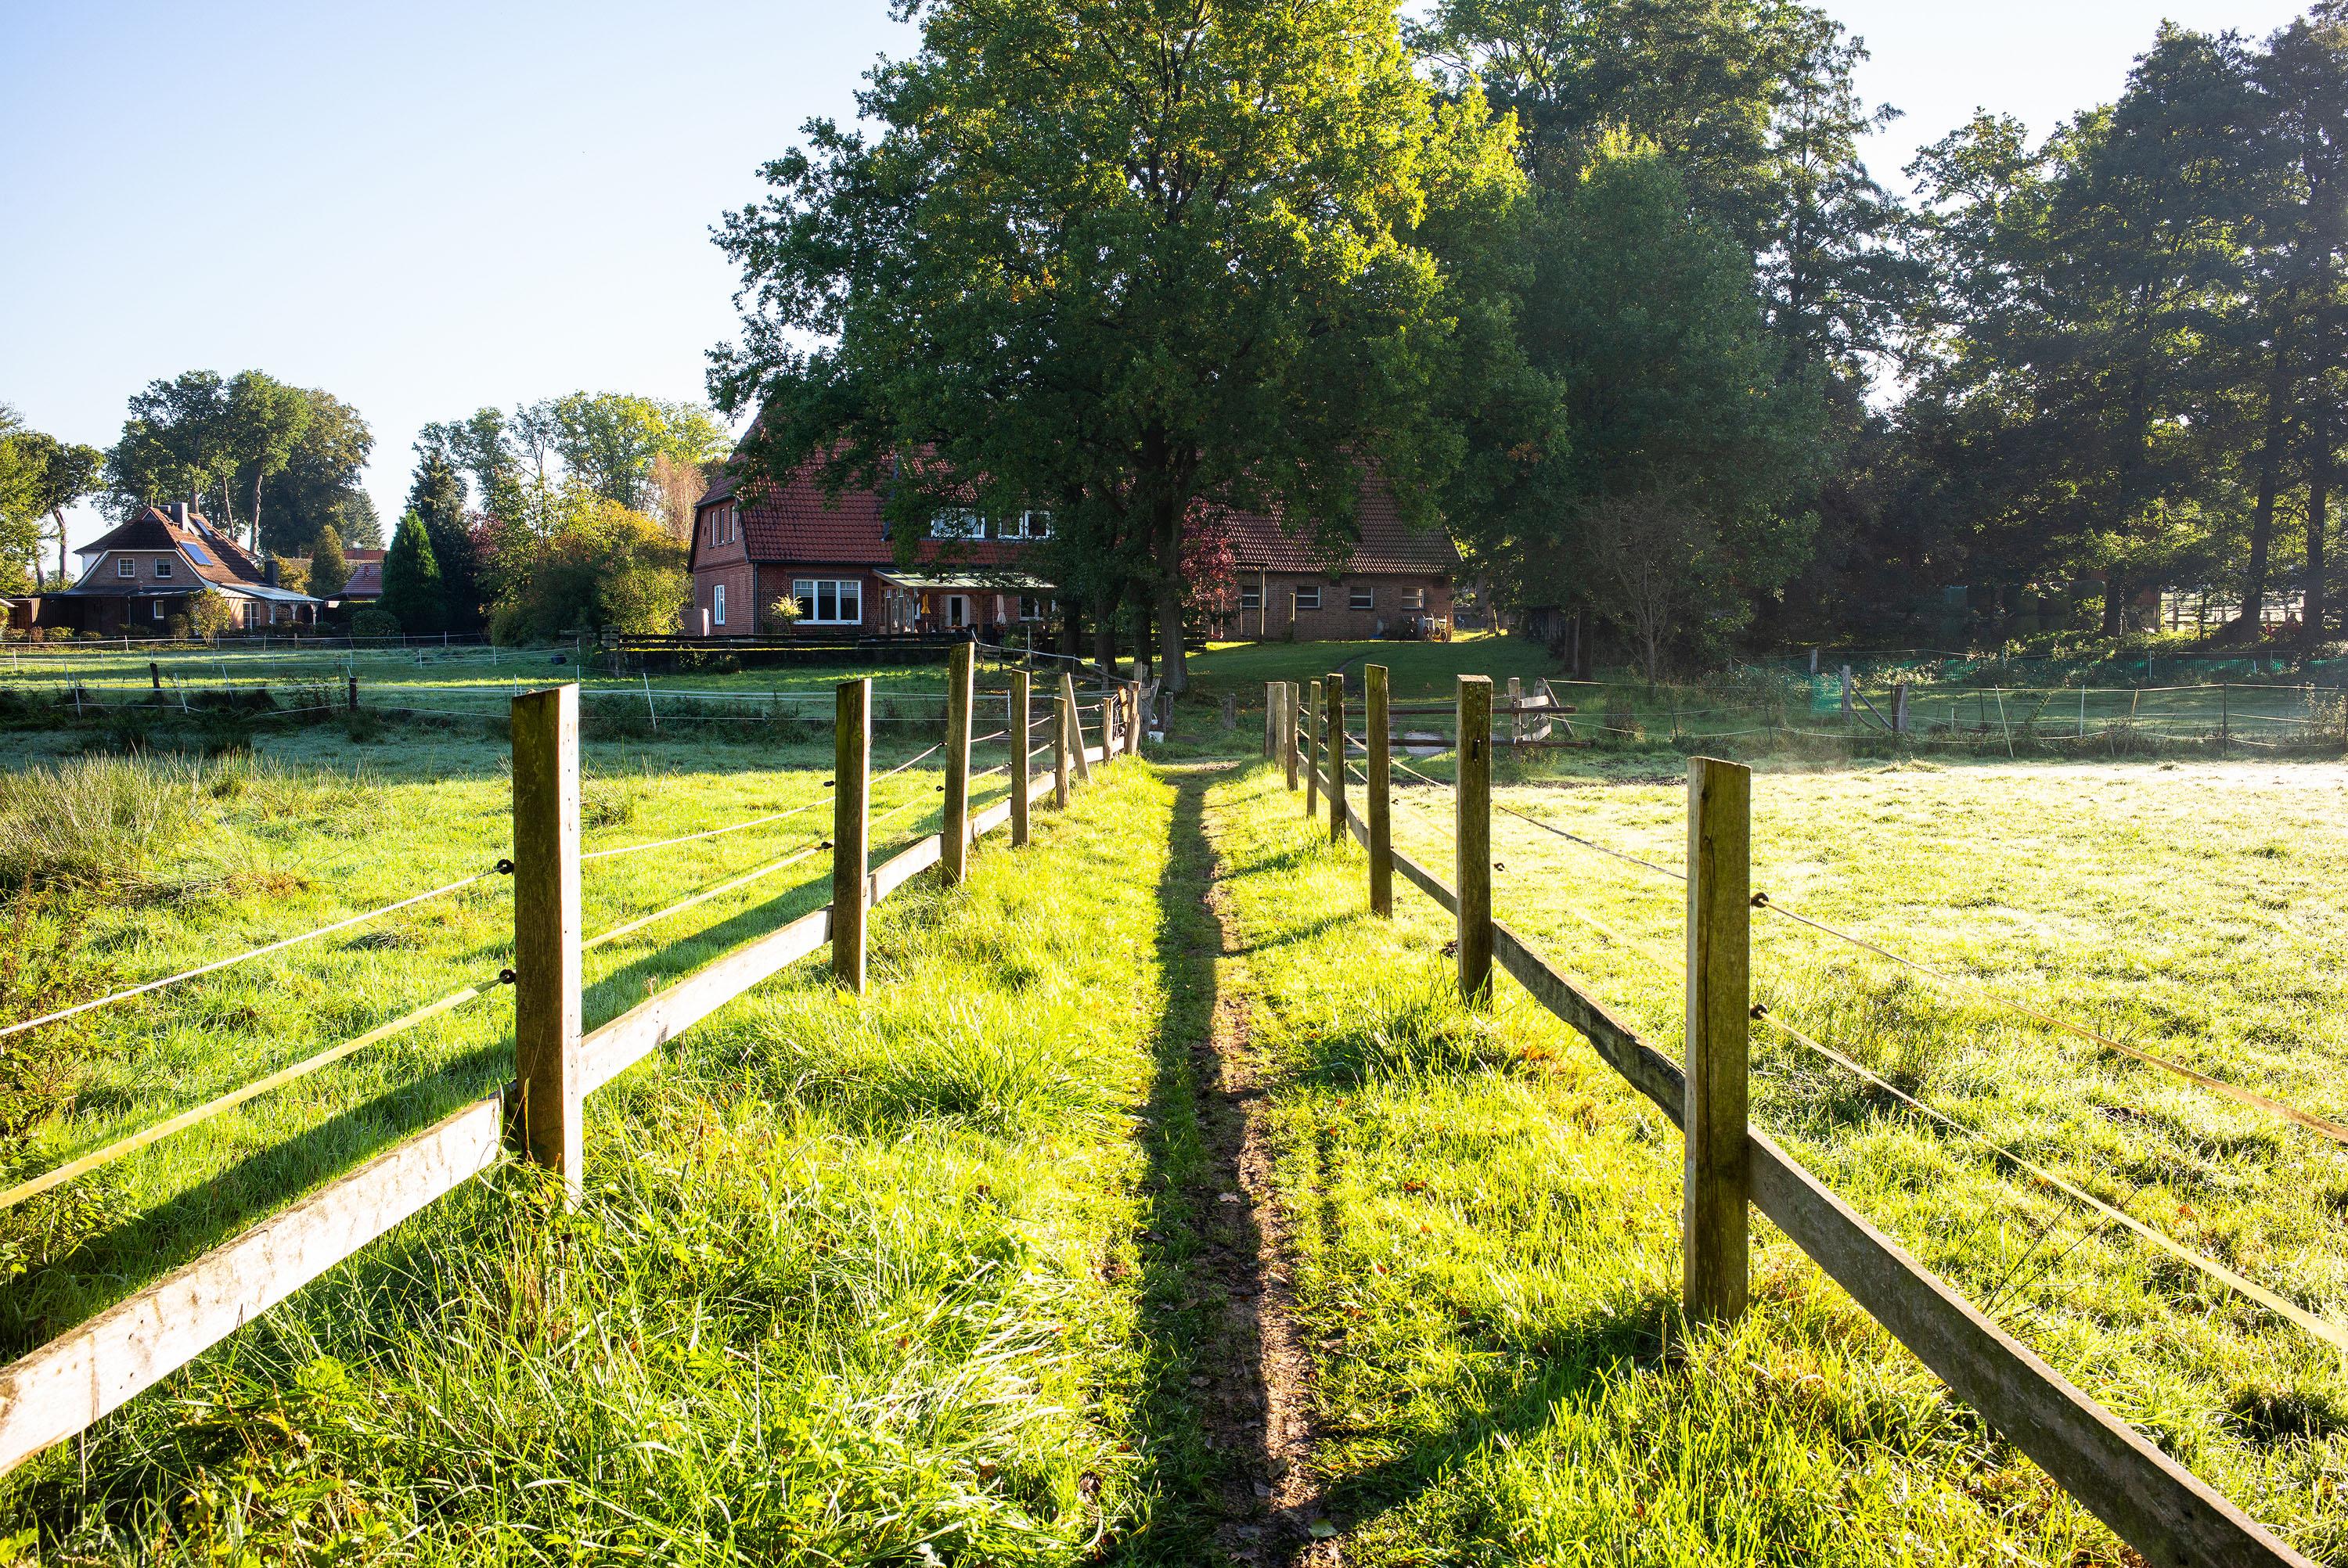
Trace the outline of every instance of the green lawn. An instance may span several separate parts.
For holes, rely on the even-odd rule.
[[[43,1561],[1272,1563],[1328,1529],[1351,1564],[2129,1562],[2109,1534],[1972,1416],[1776,1233],[1756,1222],[1756,1310],[1734,1331],[1687,1333],[1676,1319],[1678,1143],[1671,1126],[1507,980],[1488,1015],[1455,1000],[1440,911],[1404,886],[1393,923],[1365,914],[1361,854],[1303,818],[1240,726],[1190,725],[1146,768],[1120,763],[1020,856],[989,846],[966,890],[902,894],[877,916],[872,994],[858,1003],[804,962],[694,1030],[589,1104],[589,1202],[564,1218],[512,1169],[432,1209],[91,1431],[0,1482],[0,1542],[31,1530]],[[1775,756],[1755,779],[1755,885],[1791,907],[2319,1113],[2348,1120],[2345,765],[2314,762],[1831,764]],[[2049,1360],[2314,1557],[2348,1557],[2348,1377],[2340,1357],[1763,1028],[1755,1034],[1755,1116],[1834,1188]],[[41,954],[67,937],[84,988],[145,979],[482,866],[506,842],[503,742],[483,724],[362,722],[272,731],[199,762],[221,725],[150,734],[143,763],[77,754],[103,733],[15,731],[0,787],[0,883],[67,866],[44,824],[96,789],[131,855],[75,918],[54,893],[10,894],[25,963],[0,976],[0,1020],[26,1015]],[[2348,1307],[2348,1153],[2313,1135],[1766,916],[1755,927],[1757,997],[1915,1096],[2321,1314]],[[0,1332],[20,1351],[507,1075],[502,992],[0,1221]],[[42,1169],[495,969],[510,938],[496,882],[89,1019],[54,1063],[0,1062],[0,1112],[52,1096],[0,1176]],[[1680,886],[1499,814],[1495,912],[1675,1055]],[[824,748],[788,726],[676,734],[616,720],[589,725],[588,848],[639,844],[823,799]],[[1507,774],[1503,804],[1665,866],[1683,854],[1683,759],[1660,746],[1552,753]],[[590,1022],[827,896],[821,856],[589,956]],[[825,827],[823,807],[771,827],[589,866],[591,932],[761,864]],[[1503,641],[1377,648],[1426,656],[1396,690],[1433,696],[1468,661],[1524,673]],[[1397,842],[1448,876],[1448,794],[1398,790]],[[934,760],[881,786],[880,849],[934,824]],[[1234,646],[1204,655],[1240,691],[1298,650]]]

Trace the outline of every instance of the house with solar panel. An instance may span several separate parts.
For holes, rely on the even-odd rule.
[[[209,591],[221,595],[229,604],[231,629],[260,630],[274,626],[315,625],[324,601],[279,585],[275,563],[260,560],[215,529],[183,502],[147,507],[77,552],[83,563],[81,577],[69,589],[42,595],[34,604],[30,625],[98,635],[167,635],[177,618],[191,618],[194,596]]]

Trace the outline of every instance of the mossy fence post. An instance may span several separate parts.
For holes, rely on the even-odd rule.
[[[1455,786],[1455,879],[1457,889],[1457,960],[1460,995],[1472,1005],[1481,1005],[1490,998],[1493,950],[1491,915],[1490,781],[1493,687],[1488,676],[1465,675],[1457,678],[1457,779]]]
[[[516,696],[511,705],[515,959],[515,1071],[520,1095],[509,1136],[528,1161],[555,1172],[574,1205],[583,1194],[582,1056],[582,1014],[581,796],[578,759],[578,686],[567,684]]]
[[[1347,759],[1345,749],[1346,737],[1344,681],[1342,672],[1332,672],[1324,678],[1327,744],[1325,748],[1330,817],[1330,835],[1332,845],[1342,845],[1347,834],[1345,790]]]
[[[866,895],[870,830],[869,810],[871,682],[869,678],[839,682],[836,690],[833,858],[831,915],[832,967],[836,982],[854,994],[862,995],[866,986]]]
[[[1030,843],[1030,774],[1029,755],[1031,748],[1030,678],[1025,670],[1010,671],[1009,718],[1012,743],[1011,845],[1020,848]]]
[[[1367,762],[1365,809],[1367,839],[1369,902],[1373,914],[1391,919],[1393,912],[1390,794],[1390,683],[1387,667],[1372,663],[1365,668]]]
[[[1277,735],[1278,732],[1281,682],[1266,682],[1265,686],[1265,713],[1262,743],[1262,756],[1268,760],[1278,755]]]
[[[1075,727],[1075,702],[1071,678],[1065,673],[1060,676],[1059,690],[1055,700],[1055,720],[1053,728],[1055,792],[1055,808],[1066,812],[1070,797],[1071,754]]]
[[[1090,773],[1080,711],[1077,706],[1072,675],[1064,672],[1062,676],[1062,694],[1068,712],[1068,737],[1075,778],[1078,784],[1089,784]],[[1104,706],[1103,726],[1105,741],[1107,720]]]
[[[969,842],[968,814],[973,678],[973,644],[965,640],[953,645],[948,656],[945,745],[945,769],[942,856],[940,868],[942,885],[951,888],[965,879]]]
[[[1308,818],[1318,819],[1320,787],[1321,717],[1322,688],[1320,682],[1308,682],[1303,692],[1305,710],[1303,763],[1306,785],[1305,815]]]
[[[1286,789],[1292,794],[1298,786],[1299,743],[1298,737],[1300,694],[1295,682],[1282,682],[1278,683],[1280,695],[1280,730],[1279,753],[1283,771]]]
[[[1691,1322],[1726,1322],[1741,1317],[1747,1305],[1749,1170],[1747,1128],[1750,1007],[1749,960],[1749,848],[1750,770],[1741,764],[1699,756],[1689,761],[1686,867],[1685,1076],[1684,1200],[1684,1309]]]

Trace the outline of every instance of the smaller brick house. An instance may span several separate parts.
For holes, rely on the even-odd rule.
[[[780,630],[771,607],[787,598],[798,606],[798,626],[812,630],[874,633],[970,630],[989,636],[1025,625],[1037,628],[1054,614],[1053,587],[1026,566],[1029,547],[1049,537],[1049,518],[1039,511],[991,519],[971,511],[951,511],[932,519],[911,568],[900,568],[878,491],[850,489],[829,497],[809,470],[783,484],[740,494],[731,473],[720,478],[698,502],[689,559],[695,595],[685,626],[688,635],[747,636]]]
[[[196,595],[213,591],[228,601],[232,630],[315,624],[324,601],[279,585],[273,562],[265,564],[219,532],[182,502],[165,509],[149,506],[77,552],[84,563],[82,577],[69,588],[34,600],[32,625],[67,628],[82,633],[166,635],[175,619],[188,615]]]
[[[1453,577],[1460,559],[1448,535],[1439,528],[1419,530],[1405,525],[1386,491],[1366,485],[1358,506],[1359,538],[1346,559],[1334,565],[1272,518],[1248,514],[1230,516],[1231,545],[1237,570],[1232,602],[1210,617],[1211,633],[1218,641],[1354,641],[1389,637],[1448,638],[1452,626]]]

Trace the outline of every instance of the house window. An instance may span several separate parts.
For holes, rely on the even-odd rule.
[[[978,511],[964,508],[942,511],[932,518],[930,527],[930,537],[934,539],[976,540],[984,538],[984,519]]]
[[[1026,509],[1004,517],[998,526],[998,538],[1006,540],[1042,540],[1050,538],[1050,514],[1046,510]]]
[[[846,624],[861,623],[861,580],[852,579],[794,579],[792,597],[799,607],[801,624]]]
[[[1407,610],[1419,610],[1426,609],[1426,590],[1423,586],[1405,589],[1403,596],[1403,607]]]
[[[158,598],[152,601],[152,613],[153,619],[160,621],[165,620],[165,604],[161,599]]]
[[[1297,610],[1319,610],[1322,607],[1323,594],[1320,585],[1302,586],[1294,589],[1294,604]]]
[[[174,575],[172,562],[167,559],[158,559],[154,564],[154,575],[158,579],[170,579]]]
[[[118,577],[124,579],[136,578],[136,562],[129,558],[118,559],[117,567]]]
[[[726,584],[719,583],[714,586],[713,600],[713,620],[715,625],[722,627],[726,624]]]
[[[1349,590],[1349,608],[1356,612],[1375,610],[1375,589],[1367,587],[1355,587]]]
[[[1239,604],[1241,610],[1251,611],[1259,610],[1262,606],[1262,594],[1260,586],[1252,587],[1242,586],[1239,591]]]
[[[1019,600],[1019,620],[1024,622],[1039,621],[1044,619],[1044,609],[1042,601],[1035,597],[1022,595]]]

